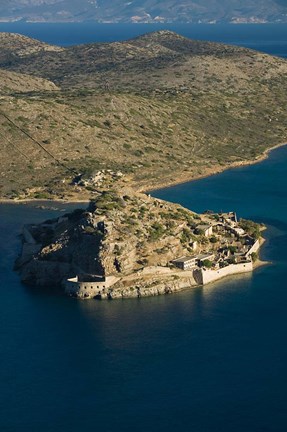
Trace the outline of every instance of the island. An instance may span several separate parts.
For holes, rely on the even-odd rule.
[[[144,192],[210,175],[232,167],[258,162],[273,148],[286,143],[287,61],[283,59],[237,46],[188,39],[168,30],[160,30],[125,41],[108,43],[96,43],[65,47],[53,46],[21,35],[0,33],[1,50],[0,61],[0,126],[3,143],[0,165],[0,199],[5,200],[57,200],[90,202],[87,208],[38,225],[26,225],[23,230],[23,251],[16,264],[24,283],[40,286],[60,285],[70,295],[81,298],[112,298],[139,297],[176,291],[192,286],[204,285],[225,276],[253,271],[260,245],[260,226],[250,221],[237,220],[236,213],[219,214],[210,211],[200,215],[177,205],[155,199]]]
[[[77,209],[72,212],[36,225],[31,224],[23,227],[23,243],[22,252],[16,262],[16,268],[20,273],[23,283],[41,286],[60,285],[68,295],[83,299],[108,299],[152,296],[179,291],[191,287],[204,285],[230,275],[251,272],[258,257],[258,251],[260,247],[262,226],[251,221],[238,220],[235,212],[219,213],[207,211],[203,214],[198,214],[179,205],[167,202],[136,191],[130,187],[128,181],[122,173],[109,170],[98,172],[89,179],[76,179],[79,185],[94,185],[94,196],[86,209]]]

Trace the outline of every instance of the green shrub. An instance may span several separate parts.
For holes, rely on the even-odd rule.
[[[192,234],[190,230],[186,228],[184,228],[181,234],[181,236],[180,240],[182,244],[187,243],[193,238]]]
[[[233,254],[237,251],[237,247],[235,246],[231,246],[233,245],[229,246],[228,247],[229,251]]]
[[[133,153],[134,156],[139,157],[143,156],[144,152],[143,154],[143,151],[139,150],[135,150]]]
[[[164,227],[159,222],[155,222],[151,227],[149,231],[149,240],[151,241],[155,241],[162,237],[165,231]]]
[[[217,243],[218,240],[216,236],[212,236],[209,241],[214,244]]]
[[[261,236],[260,228],[259,224],[256,223],[252,221],[243,219],[240,219],[239,226],[243,229],[252,237],[256,239],[259,239]]]
[[[207,259],[203,261],[202,260],[202,265],[207,268],[211,268],[213,264],[212,261],[211,261]]]

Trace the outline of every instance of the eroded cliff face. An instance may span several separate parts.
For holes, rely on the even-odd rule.
[[[169,294],[177,292],[196,286],[197,284],[193,277],[192,272],[179,276],[171,273],[170,275],[165,275],[149,278],[144,275],[128,283],[120,281],[108,290],[102,292],[95,297],[99,299],[114,299],[137,298]],[[83,293],[79,291],[78,296],[80,298],[84,298]]]
[[[16,263],[16,267],[19,271],[23,282],[39,286],[50,285],[61,285],[63,281],[79,274],[86,274],[118,277],[119,281],[116,286],[122,291],[128,287],[122,283],[121,279],[151,266],[167,266],[172,259],[192,252],[193,243],[197,240],[199,247],[203,247],[207,240],[201,235],[195,236],[192,229],[200,220],[200,216],[178,205],[167,203],[143,194],[136,193],[126,188],[115,191],[110,190],[98,192],[86,210],[77,210],[71,213],[55,219],[46,221],[42,224],[26,226],[23,238],[23,251]],[[143,287],[151,283],[140,285],[144,278],[140,275],[134,283],[141,288],[141,295],[144,295]],[[163,287],[159,290],[173,291],[173,288]]]

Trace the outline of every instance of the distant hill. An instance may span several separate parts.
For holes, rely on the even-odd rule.
[[[126,41],[113,43],[98,43],[61,48],[52,46],[15,34],[0,34],[1,51],[0,58],[0,133],[1,137],[0,180],[0,196],[27,196],[44,197],[43,190],[50,196],[66,196],[84,192],[69,185],[75,172],[88,176],[100,169],[120,170],[126,174],[132,184],[139,188],[149,188],[198,177],[258,158],[267,148],[287,140],[287,61],[248,49],[216,43],[190,40],[170,31],[158,31]]]
[[[19,19],[44,22],[79,22],[88,20],[100,22],[190,22],[198,23],[231,22],[237,23],[242,22],[287,22],[287,0],[178,0],[136,0],[125,2],[121,0],[69,0],[2,0],[0,7],[0,16],[2,20],[12,20]]]

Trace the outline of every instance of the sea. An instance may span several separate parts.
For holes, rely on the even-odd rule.
[[[44,289],[27,287],[20,283],[18,274],[13,271],[13,263],[20,249],[20,235],[22,224],[42,221],[74,209],[78,204],[43,203],[0,204],[0,432],[286,432],[287,424],[287,146],[271,151],[268,159],[254,165],[233,169],[203,179],[152,192],[154,196],[179,203],[193,210],[236,211],[239,217],[250,218],[267,225],[261,257],[270,263],[247,275],[226,279],[205,287],[199,287],[171,295],[148,298],[111,301],[80,301],[66,297],[53,286]],[[195,26],[167,26],[187,36],[239,44],[287,58],[287,28],[281,25]],[[14,31],[60,45],[98,41],[120,40],[155,29],[155,26],[91,25],[6,24],[0,23],[0,31]]]
[[[189,38],[201,40],[209,40],[242,46],[283,57],[287,57],[287,24],[266,24],[262,25],[230,24],[213,25],[201,24],[96,24],[91,22],[81,23],[28,23],[20,21],[19,22],[7,23],[0,22],[0,32],[10,32],[19,33],[52,44],[63,46],[76,45],[85,43],[102,42],[111,42],[125,40],[150,32],[165,29],[171,30]]]

